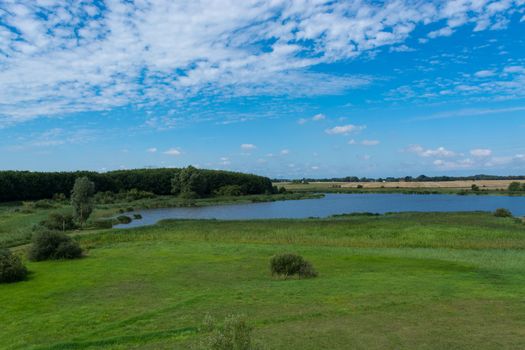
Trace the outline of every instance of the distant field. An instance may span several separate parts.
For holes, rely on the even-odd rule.
[[[78,236],[82,246],[87,249],[87,256],[81,260],[29,263],[30,278],[24,282],[0,286],[0,349],[193,349],[193,345],[207,335],[199,326],[207,312],[219,319],[231,313],[244,314],[254,329],[253,338],[266,349],[307,350],[332,349],[382,350],[387,349],[469,349],[473,350],[522,349],[525,340],[525,225],[511,218],[497,218],[487,213],[406,213],[381,216],[345,216],[329,219],[250,221],[168,221],[155,226],[128,230],[111,230]],[[313,279],[273,279],[269,272],[268,261],[273,254],[290,251],[300,253],[313,263],[320,276]]]
[[[300,191],[309,190],[316,190],[340,188],[343,189],[356,189],[361,186],[365,189],[378,189],[382,188],[391,189],[421,189],[438,190],[447,189],[460,190],[462,189],[469,190],[473,184],[477,185],[480,189],[491,190],[503,190],[507,189],[509,184],[515,180],[480,180],[478,181],[451,181],[429,182],[311,182],[307,184],[297,184],[289,182],[275,183],[278,186],[283,186],[287,189]]]

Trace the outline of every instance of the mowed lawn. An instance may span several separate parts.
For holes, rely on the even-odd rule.
[[[76,261],[26,263],[32,274],[27,281],[0,286],[0,349],[187,349],[206,334],[199,331],[199,325],[207,312],[219,319],[229,314],[243,314],[254,328],[253,338],[266,349],[524,349],[525,338],[525,225],[512,219],[496,218],[487,213],[433,214],[404,213],[381,216],[350,216],[333,219],[249,221],[169,221],[155,226],[129,230],[115,230],[78,236],[88,256]],[[273,279],[268,268],[270,256],[282,252],[297,252],[313,263],[320,275],[316,279]]]

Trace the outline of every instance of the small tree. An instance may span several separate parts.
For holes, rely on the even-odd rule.
[[[207,190],[207,181],[205,177],[200,170],[192,166],[187,166],[189,167],[183,169],[176,177],[172,179],[172,194],[178,194],[184,198],[195,198],[203,196]]]
[[[71,195],[71,202],[75,212],[75,218],[80,222],[81,226],[86,222],[93,210],[94,205],[93,196],[94,198],[95,188],[94,183],[86,177],[81,177],[76,179]]]
[[[514,192],[516,191],[520,191],[522,188],[520,183],[518,182],[511,182],[508,187],[508,191]]]
[[[18,256],[15,255],[10,251],[6,249],[0,249],[0,283],[8,283],[13,282],[20,281],[25,279],[27,274],[27,270]]]
[[[32,238],[32,244],[28,252],[29,260],[36,261],[80,258],[82,255],[82,250],[78,243],[68,236],[61,232],[47,231],[41,231],[35,233]]]

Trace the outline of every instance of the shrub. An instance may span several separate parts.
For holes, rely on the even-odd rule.
[[[132,222],[132,218],[128,217],[130,216],[123,215],[121,215],[117,217],[118,222],[121,224],[128,224]]]
[[[60,243],[56,249],[54,257],[56,259],[74,259],[78,258],[82,256],[82,250],[77,242],[71,239],[70,240]]]
[[[57,213],[51,213],[48,218],[40,222],[40,224],[49,230],[63,231],[76,229],[78,227],[75,223],[73,215],[69,213],[65,214]]]
[[[113,220],[111,219],[100,219],[102,220],[97,220],[93,222],[93,226],[98,229],[111,229],[113,226]]]
[[[514,192],[523,190],[522,189],[521,183],[517,182],[511,182],[508,187],[508,191]],[[525,188],[525,187],[523,187],[524,190]]]
[[[226,318],[221,326],[217,326],[214,320],[209,316],[206,317],[201,328],[202,331],[211,332],[201,345],[201,349],[214,350],[251,350],[256,349],[251,338],[252,328],[247,323],[243,316],[235,315],[231,315]]]
[[[215,191],[215,195],[220,196],[239,196],[243,195],[243,192],[241,186],[237,185],[228,185],[220,187],[218,190]]]
[[[40,261],[54,259],[72,259],[81,257],[82,251],[77,242],[73,240],[68,236],[61,232],[47,231],[40,231],[42,232],[37,232],[33,235],[32,244],[29,251],[29,259],[35,261]]]
[[[471,186],[471,190],[474,191],[478,191],[480,190],[479,186],[475,185],[477,184],[472,184]]]
[[[513,216],[511,212],[507,209],[503,208],[499,208],[494,212],[494,216],[499,217],[511,217]]]
[[[316,277],[317,273],[312,265],[301,256],[296,254],[287,253],[285,254],[280,254],[273,257],[270,262],[270,268],[273,275],[283,276],[285,277],[292,276],[296,275],[302,278],[307,278]]]
[[[66,195],[63,193],[55,193],[52,198],[54,202],[55,201],[60,202],[66,201]]]
[[[94,200],[96,203],[103,204],[111,204],[115,202],[116,198],[114,193],[110,191],[106,191],[104,192],[99,192],[94,195]]]
[[[25,279],[27,275],[27,270],[19,257],[15,255],[10,251],[6,249],[2,249],[0,252],[0,283],[8,283],[13,282],[20,281]]]
[[[133,214],[133,219],[139,220],[142,219],[142,215],[137,213],[138,214]]]

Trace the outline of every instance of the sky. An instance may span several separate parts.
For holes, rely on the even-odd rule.
[[[66,171],[83,169],[101,171],[150,167],[195,167],[241,171],[281,178],[365,176],[369,177],[478,174],[525,175],[525,0],[387,1],[255,0],[127,1],[0,0],[0,170]]]

